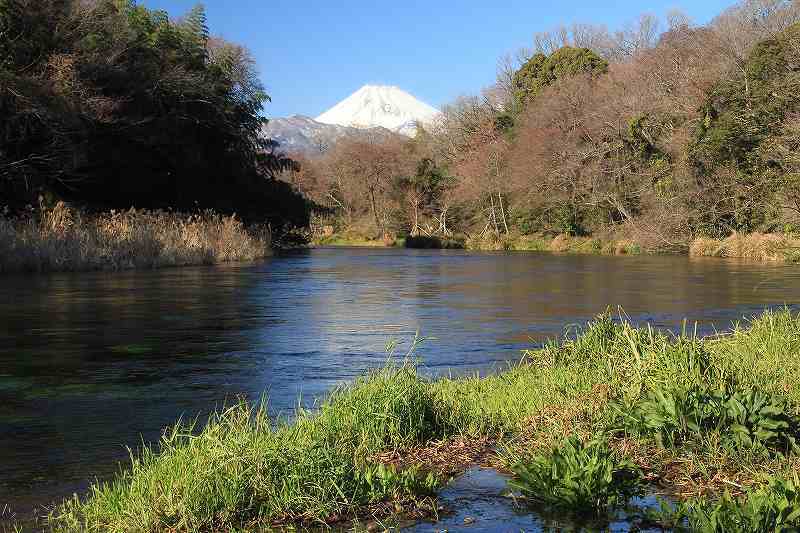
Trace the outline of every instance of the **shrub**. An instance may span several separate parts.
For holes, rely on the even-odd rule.
[[[405,238],[404,245],[406,248],[425,249],[459,249],[464,248],[464,243],[454,239],[444,239],[433,236],[409,236]]]
[[[692,242],[689,250],[690,256],[729,257],[751,259],[761,261],[784,261],[791,262],[794,255],[793,250],[797,250],[798,240],[788,235],[755,233],[744,235],[735,233],[722,240],[718,240],[706,238],[698,238]]]

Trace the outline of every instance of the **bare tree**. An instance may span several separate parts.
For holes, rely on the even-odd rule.
[[[409,174],[410,160],[405,156],[402,144],[396,141],[389,141],[381,143],[372,143],[360,141],[350,141],[339,144],[331,154],[327,169],[331,173],[334,182],[328,193],[329,197],[351,216],[354,212],[369,213],[373,220],[379,237],[387,235],[389,227],[389,213],[391,206],[391,191],[395,178]]]

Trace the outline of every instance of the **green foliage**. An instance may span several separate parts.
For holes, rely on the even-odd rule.
[[[642,494],[643,484],[641,472],[634,464],[617,459],[604,440],[595,440],[585,443],[578,437],[572,436],[548,453],[521,460],[511,468],[516,478],[509,483],[512,489],[520,491],[524,497],[550,507],[571,511],[579,514],[606,513],[622,507],[633,497]]]
[[[539,205],[532,207],[518,204],[510,211],[510,219],[513,225],[524,235],[530,235],[536,233],[543,233],[553,235],[565,234],[571,236],[585,236],[591,233],[588,228],[589,222],[595,217],[595,213],[590,210],[582,208],[573,203],[561,201],[546,205]]]
[[[558,203],[550,212],[549,216],[552,226],[560,233],[572,236],[583,236],[589,233],[585,225],[585,213],[574,204],[566,202]]]
[[[545,230],[545,216],[546,212],[544,208],[540,207],[532,207],[520,204],[513,206],[509,214],[509,218],[513,226],[517,228],[522,235],[531,235]]]
[[[210,38],[205,9],[198,5],[180,22],[171,21],[165,12],[148,9],[132,1],[110,0],[83,2],[77,0],[0,0],[0,135],[0,194],[13,209],[36,203],[39,195],[52,195],[92,208],[167,208],[191,210],[210,207],[223,214],[236,213],[247,222],[269,222],[278,234],[286,226],[307,226],[309,206],[290,186],[274,181],[275,173],[295,163],[272,153],[261,133],[264,122],[261,112],[268,99],[248,52],[242,47]]]
[[[514,98],[515,111],[519,112],[523,109],[526,103],[540,93],[546,84],[543,73],[544,65],[547,61],[547,55],[538,52],[525,63],[514,73],[513,80],[513,85],[515,89]]]
[[[606,73],[608,69],[608,63],[590,49],[565,46],[548,56],[539,52],[532,57],[514,74],[513,83],[515,88],[514,99],[515,110],[519,112],[532,100],[536,98],[544,88],[550,85],[557,80],[581,74],[587,74],[591,76],[598,76]]]
[[[17,73],[21,67],[34,65],[44,57],[60,47],[65,37],[64,33],[70,29],[68,18],[71,1],[63,0],[0,0],[0,69]]]
[[[556,51],[548,57],[546,62],[542,66],[542,73],[541,77],[551,83],[558,79],[584,73],[594,76],[605,74],[608,68],[608,62],[601,58],[589,48],[579,48],[566,46]]]
[[[196,61],[202,64],[207,58],[207,51],[209,39],[209,31],[205,9],[202,5],[195,5],[185,17],[181,24],[176,29],[183,34],[183,41],[186,48],[186,52],[194,56]]]
[[[633,405],[615,405],[624,428],[630,433],[652,437],[661,446],[677,447],[710,432],[719,433],[725,442],[734,447],[764,449],[786,454],[800,451],[796,439],[798,432],[798,422],[791,414],[787,402],[773,395],[753,389],[732,391],[697,385],[689,388],[656,389],[649,391],[642,400]]]
[[[671,128],[671,123],[670,119],[657,117],[649,114],[642,114],[632,118],[628,122],[628,137],[627,141],[632,151],[640,158],[645,160],[656,159],[662,160],[669,158],[659,146],[659,141]]]
[[[513,129],[515,122],[514,116],[510,113],[504,112],[497,115],[494,120],[494,128],[496,132],[501,133],[510,133]]]
[[[370,465],[361,470],[356,472],[356,482],[361,485],[358,489],[357,495],[354,499],[360,503],[366,504],[382,502],[388,499],[401,499],[408,496],[432,496],[438,487],[438,483],[435,477],[430,473],[426,475],[421,475],[417,467],[399,471],[393,466],[387,466],[381,463],[376,466]]]
[[[797,531],[800,527],[800,481],[795,473],[794,479],[786,479],[775,477],[769,479],[766,485],[751,491],[742,496],[734,497],[727,493],[723,494],[718,500],[698,499],[678,503],[674,508],[664,504],[660,511],[650,513],[650,520],[672,530],[706,533],[765,533]]]
[[[800,35],[800,24],[790,28],[781,35],[756,44],[747,56],[742,73],[718,84],[711,92],[702,111],[705,120],[699,122],[694,138],[687,147],[701,184],[709,192],[699,200],[698,210],[701,214],[695,224],[701,233],[713,236],[725,236],[732,231],[751,232],[770,223],[776,213],[772,206],[777,203],[774,196],[785,186],[782,182],[785,172],[776,161],[764,156],[762,148],[779,135],[787,118],[800,109],[800,74],[797,40]]]
[[[744,75],[718,84],[711,93],[704,112],[706,119],[699,124],[696,139],[690,149],[696,163],[708,167],[727,162],[734,162],[746,171],[756,171],[759,163],[754,151],[763,140],[777,131],[787,114],[795,110],[800,102],[797,91],[799,80],[798,75],[796,40],[800,34],[800,25],[791,28],[776,38],[758,43],[750,52],[744,64]]]
[[[416,249],[463,249],[465,245],[463,241],[456,239],[445,239],[433,236],[426,236],[410,236],[406,237],[403,244],[405,248]]]

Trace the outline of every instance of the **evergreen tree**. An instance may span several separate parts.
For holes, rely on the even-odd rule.
[[[608,62],[603,59],[590,49],[565,46],[548,56],[539,52],[532,57],[514,74],[513,83],[515,89],[514,96],[514,106],[516,112],[521,112],[528,103],[539,95],[543,89],[559,79],[570,77],[580,74],[587,74],[594,76],[605,74],[608,69]]]

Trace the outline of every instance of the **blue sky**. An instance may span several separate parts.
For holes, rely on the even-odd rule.
[[[681,9],[697,23],[705,23],[731,4],[733,0],[562,0],[558,1],[514,0],[475,1],[471,0],[397,0],[382,2],[363,0],[205,0],[212,33],[246,45],[256,57],[262,78],[273,100],[266,110],[267,117],[303,114],[315,117],[367,83],[397,85],[437,108],[463,94],[475,94],[494,80],[498,59],[505,54],[532,44],[533,33],[576,22],[606,24],[611,30],[621,26],[645,12],[662,16],[674,8]],[[165,9],[172,15],[179,16],[196,4],[197,0],[140,0],[146,7]]]

